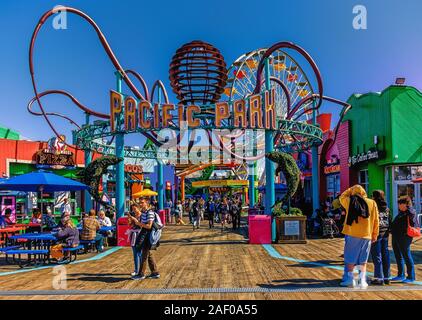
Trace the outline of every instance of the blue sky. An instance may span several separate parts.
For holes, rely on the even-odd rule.
[[[47,10],[57,5],[68,5],[82,10],[92,17],[103,31],[121,63],[124,67],[134,69],[141,73],[150,86],[157,79],[163,80],[169,92],[168,69],[171,58],[177,48],[190,40],[200,39],[215,45],[223,54],[228,65],[243,53],[262,47],[267,47],[278,41],[291,41],[305,48],[315,59],[323,76],[326,95],[345,100],[352,94],[379,91],[393,83],[396,76],[406,76],[407,84],[422,88],[421,34],[422,30],[422,2],[418,0],[360,0],[244,1],[148,1],[110,0],[94,1],[2,0],[0,6],[0,37],[1,41],[0,62],[1,124],[16,130],[28,138],[44,140],[52,137],[52,133],[42,118],[30,115],[26,110],[26,105],[33,95],[28,66],[28,49],[30,37],[39,18]],[[35,69],[39,90],[60,89],[69,91],[83,103],[99,111],[108,112],[108,91],[115,86],[114,71],[93,30],[87,23],[77,16],[68,15],[68,30],[55,30],[50,20],[41,31],[36,44]],[[65,112],[80,124],[85,118],[65,97],[48,97],[43,100],[47,110]],[[352,28],[353,7],[358,4],[365,5],[368,11],[368,29],[359,31]],[[71,127],[69,123],[54,119],[57,129],[69,136]],[[327,104],[324,110],[336,112],[337,108]],[[131,138],[132,144],[136,144],[141,135]],[[171,95],[172,102],[178,101]]]

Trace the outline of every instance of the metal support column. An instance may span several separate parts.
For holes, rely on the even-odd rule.
[[[275,172],[274,163],[267,158],[265,160],[266,179],[265,194],[265,215],[272,215],[272,208],[275,202]],[[268,153],[273,151],[274,145],[273,132],[270,130],[265,130],[265,152]],[[266,90],[270,90],[271,86],[270,77],[270,72],[269,61],[270,60],[266,59],[265,64],[265,78]],[[272,240],[275,241],[276,229],[275,221],[273,218],[272,225]]]
[[[164,207],[164,177],[163,173],[164,165],[162,161],[158,160],[157,159],[158,170],[157,174],[158,174],[157,182],[158,202],[158,209],[163,211]],[[161,104],[161,89],[162,88],[158,87],[158,102],[160,106]]]
[[[253,162],[248,164],[249,174],[249,185],[248,189],[249,203],[249,208],[253,208],[254,207],[256,202],[255,201],[255,163],[257,162]]]
[[[185,200],[185,176],[181,176],[180,179],[180,184],[181,196],[181,200],[183,204]]]
[[[116,165],[116,219],[120,218],[120,217],[124,216],[125,210],[125,188],[124,165],[124,161],[122,161]],[[125,134],[121,133],[116,136],[116,146],[115,153],[116,151],[116,156],[124,159],[124,135]],[[116,71],[117,86],[116,90],[118,93],[122,93],[122,77],[120,73]]]
[[[159,210],[163,210],[164,208],[164,185],[163,181],[164,179],[163,170],[164,166],[162,162],[158,160],[157,161],[157,168],[158,166],[157,175],[158,173],[157,182],[158,202],[158,208]]]
[[[313,212],[315,212],[318,208],[319,210],[319,174],[318,170],[319,166],[318,152],[318,148],[317,146],[313,146],[311,150],[312,152],[312,192]],[[315,108],[312,113],[313,117],[313,125],[317,125],[317,114]],[[316,108],[315,107],[316,102],[314,100],[314,106],[312,107]]]
[[[88,213],[92,208],[92,204],[91,195],[88,191],[84,191],[84,211]],[[92,153],[90,149],[85,149],[84,152],[84,161],[85,169],[91,163],[92,159]],[[85,124],[88,125],[89,125],[90,120],[90,116],[87,112],[86,114],[86,119]]]

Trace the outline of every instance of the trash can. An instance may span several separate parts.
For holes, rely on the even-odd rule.
[[[128,218],[126,217],[122,217],[118,219],[117,224],[117,245],[120,246],[130,246],[130,244],[127,233],[126,232],[129,228],[128,222]]]
[[[248,217],[249,241],[250,244],[272,244],[271,237],[271,215],[252,215]]]
[[[159,210],[158,213],[159,216],[163,225],[166,225],[166,211],[164,210]]]

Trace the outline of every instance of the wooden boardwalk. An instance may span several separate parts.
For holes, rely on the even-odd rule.
[[[241,300],[252,299],[331,299],[422,299],[422,286],[416,285],[405,287],[400,284],[381,287],[370,287],[368,291],[343,289],[337,287],[342,274],[343,261],[341,257],[343,244],[343,239],[327,239],[309,240],[307,244],[261,246],[248,244],[242,232],[237,233],[227,230],[222,232],[220,227],[211,230],[204,224],[200,230],[192,231],[192,226],[167,226],[163,234],[162,244],[155,254],[161,275],[161,279],[131,280],[129,275],[133,269],[131,248],[123,248],[99,260],[67,265],[65,270],[67,275],[66,287],[64,291],[56,290],[50,295],[44,295],[47,290],[54,290],[55,269],[49,268],[7,275],[3,272],[17,271],[19,267],[0,265],[0,299],[199,299],[237,299]],[[417,278],[422,280],[422,240],[412,247],[416,264]],[[17,294],[17,289],[21,295],[7,296],[7,292]],[[235,293],[225,293],[224,289],[238,291]],[[202,292],[209,287],[213,292]],[[393,276],[396,270],[393,262]],[[79,260],[87,258],[80,255]],[[191,294],[188,289],[193,289]],[[170,290],[175,290],[173,295]]]

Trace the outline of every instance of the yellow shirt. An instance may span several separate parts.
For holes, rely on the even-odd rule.
[[[358,238],[362,238],[371,240],[375,241],[377,239],[379,232],[379,215],[377,206],[374,200],[368,198],[365,190],[360,185],[356,185],[343,192],[339,199],[341,204],[346,211],[345,223],[342,232],[343,234]],[[368,206],[369,213],[369,217],[367,218],[358,217],[358,223],[353,222],[351,226],[346,224],[347,220],[350,201],[351,195],[359,195],[364,199]]]

